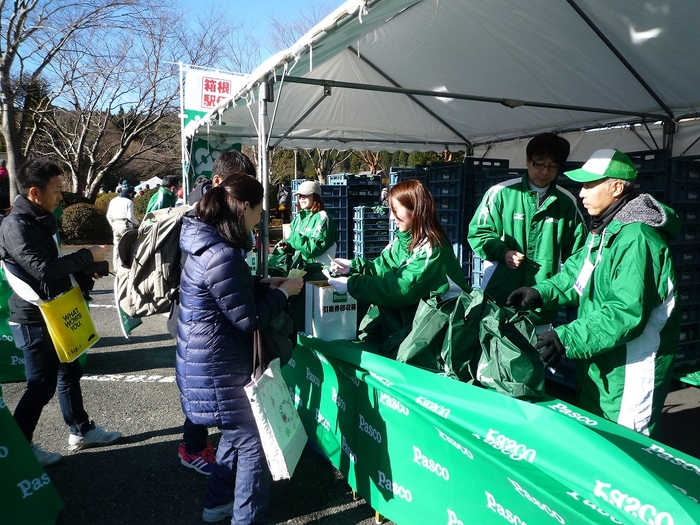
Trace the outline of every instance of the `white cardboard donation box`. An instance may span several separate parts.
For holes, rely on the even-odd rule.
[[[340,339],[353,340],[357,338],[357,301],[347,293],[338,293],[325,281],[308,281],[305,285],[305,333],[327,341]]]

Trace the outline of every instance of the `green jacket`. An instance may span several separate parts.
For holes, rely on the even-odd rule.
[[[167,208],[174,207],[177,202],[177,195],[168,189],[162,186],[160,186],[157,192],[150,198],[146,211],[146,213],[157,210]]]
[[[289,236],[286,240],[287,244],[296,251],[294,267],[301,267],[313,263],[318,263],[328,265],[330,262],[325,255],[335,256],[337,236],[337,230],[335,222],[325,211],[315,212],[308,210],[300,210],[291,223]]]
[[[567,357],[578,359],[577,372],[579,407],[645,434],[653,434],[669,389],[680,330],[680,316],[674,270],[667,239],[680,231],[680,222],[675,212],[644,193],[623,206],[600,235],[589,234],[584,249],[566,262],[561,273],[534,287],[541,293],[544,304],[578,304],[578,319],[555,329],[566,349]],[[596,266],[580,295],[574,288],[586,259]]]
[[[352,260],[351,273],[348,279],[348,292],[359,302],[376,305],[379,312],[378,322],[382,327],[382,333],[376,340],[383,341],[397,331],[408,329],[404,336],[409,332],[418,305],[421,299],[427,299],[431,293],[458,295],[463,291],[470,292],[471,288],[455,255],[448,241],[444,239],[441,247],[432,248],[426,241],[412,252],[408,251],[413,237],[411,233],[398,231],[394,240],[372,262],[358,257]]]
[[[549,278],[560,271],[561,263],[582,247],[587,232],[583,218],[576,204],[576,198],[568,191],[552,183],[547,190],[542,204],[538,206],[538,193],[529,188],[528,177],[524,175],[495,185],[488,190],[469,225],[468,241],[476,255],[484,261],[485,269],[481,288],[502,307],[509,294],[518,287],[530,286]],[[527,256],[518,269],[510,269],[503,261],[508,250],[515,250]],[[536,324],[551,323],[556,317],[557,313],[556,309],[541,311],[533,320]]]

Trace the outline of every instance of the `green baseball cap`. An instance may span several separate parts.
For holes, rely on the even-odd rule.
[[[583,183],[596,181],[607,178],[613,178],[625,180],[635,180],[637,176],[637,168],[628,156],[624,153],[615,149],[602,149],[594,152],[582,168],[566,172],[565,175],[575,181]]]

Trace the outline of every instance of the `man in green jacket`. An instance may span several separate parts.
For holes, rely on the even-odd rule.
[[[164,178],[162,183],[157,192],[150,198],[146,211],[146,213],[160,209],[172,207],[176,205],[178,199],[177,194],[182,184],[182,178],[174,175],[169,175]]]
[[[680,231],[680,222],[675,212],[648,195],[634,192],[632,181],[636,179],[637,169],[627,155],[617,150],[597,150],[582,168],[566,173],[570,178],[584,184],[579,196],[592,218],[591,229],[584,248],[566,262],[562,272],[531,288],[525,287],[515,290],[508,298],[508,304],[518,307],[536,308],[548,305],[578,305],[578,320],[539,335],[537,345],[546,366],[556,366],[562,355],[577,359],[577,404],[584,409],[651,437],[658,435],[658,423],[671,380],[680,330],[680,319],[674,269],[667,240]]]
[[[551,133],[543,133],[531,139],[526,148],[527,173],[521,178],[512,179],[495,185],[487,191],[469,226],[468,241],[475,255],[484,261],[484,272],[481,287],[500,306],[504,305],[509,293],[517,287],[534,285],[558,273],[564,261],[582,247],[586,234],[586,227],[573,195],[556,184],[555,179],[560,168],[567,159],[570,148],[568,140]],[[531,315],[535,325],[547,325],[557,318],[557,307]]]

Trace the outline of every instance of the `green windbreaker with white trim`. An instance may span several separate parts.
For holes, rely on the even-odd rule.
[[[409,331],[418,305],[421,299],[427,299],[433,291],[447,298],[458,295],[463,291],[470,292],[471,288],[455,255],[449,242],[444,238],[441,246],[433,247],[426,240],[411,251],[412,233],[397,231],[395,239],[374,260],[370,261],[360,258],[353,259],[351,266],[352,273],[348,279],[348,292],[359,302],[376,305],[379,311],[378,321],[383,325],[383,340],[401,330],[405,331],[404,337]]]
[[[566,357],[577,359],[578,406],[644,434],[654,436],[666,396],[669,390],[680,331],[680,314],[673,262],[667,240],[680,231],[680,221],[675,212],[647,194],[641,194],[622,207],[601,234],[589,234],[584,248],[566,262],[561,273],[533,287],[542,295],[544,304],[578,304],[578,319],[555,329],[566,350]],[[587,282],[579,278],[586,259],[595,267]],[[581,289],[580,297],[574,286],[578,281]]]
[[[303,263],[300,267],[313,263],[324,264],[328,265],[330,261],[325,256],[335,257],[337,236],[337,230],[335,222],[325,211],[313,212],[304,208],[295,216],[290,226],[290,234],[286,241],[288,245],[297,251]]]
[[[527,175],[499,183],[487,190],[469,225],[468,241],[475,254],[484,261],[484,274],[481,287],[497,304],[503,306],[509,294],[520,286],[531,286],[547,279],[559,272],[564,261],[583,246],[587,231],[581,214],[576,205],[576,197],[553,182],[546,191],[543,201],[540,205],[537,192],[530,189]],[[515,250],[525,255],[525,259],[517,270],[509,268],[503,260],[508,250]],[[557,318],[557,308],[531,314],[534,324],[549,324]]]

